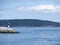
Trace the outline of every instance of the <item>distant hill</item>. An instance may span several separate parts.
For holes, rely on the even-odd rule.
[[[48,21],[35,19],[13,19],[11,20],[0,20],[0,26],[7,26],[9,22],[11,26],[11,27],[16,26],[20,26],[33,27],[42,27],[47,26],[56,27],[60,27],[60,23],[56,22]]]

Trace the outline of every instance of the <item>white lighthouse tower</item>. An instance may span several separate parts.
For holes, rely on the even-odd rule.
[[[10,27],[10,23],[8,23],[8,30]]]

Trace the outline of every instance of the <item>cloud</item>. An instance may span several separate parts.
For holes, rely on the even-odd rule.
[[[26,7],[20,7],[16,9],[19,11],[37,11],[44,12],[47,13],[45,12],[57,13],[55,12],[59,13],[60,11],[60,5],[56,6],[52,5],[36,5],[38,6]]]
[[[60,11],[60,5],[56,6],[55,12],[59,13]]]

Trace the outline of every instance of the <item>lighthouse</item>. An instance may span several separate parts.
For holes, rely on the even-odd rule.
[[[10,27],[10,23],[8,23],[8,30]]]
[[[14,29],[10,28],[10,24],[9,22],[7,27],[0,27],[0,33],[18,33],[20,32],[16,32]]]

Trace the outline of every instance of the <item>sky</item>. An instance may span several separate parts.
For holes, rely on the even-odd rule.
[[[47,20],[51,21],[60,22],[60,0],[0,0],[0,20],[5,19],[34,19]]]

